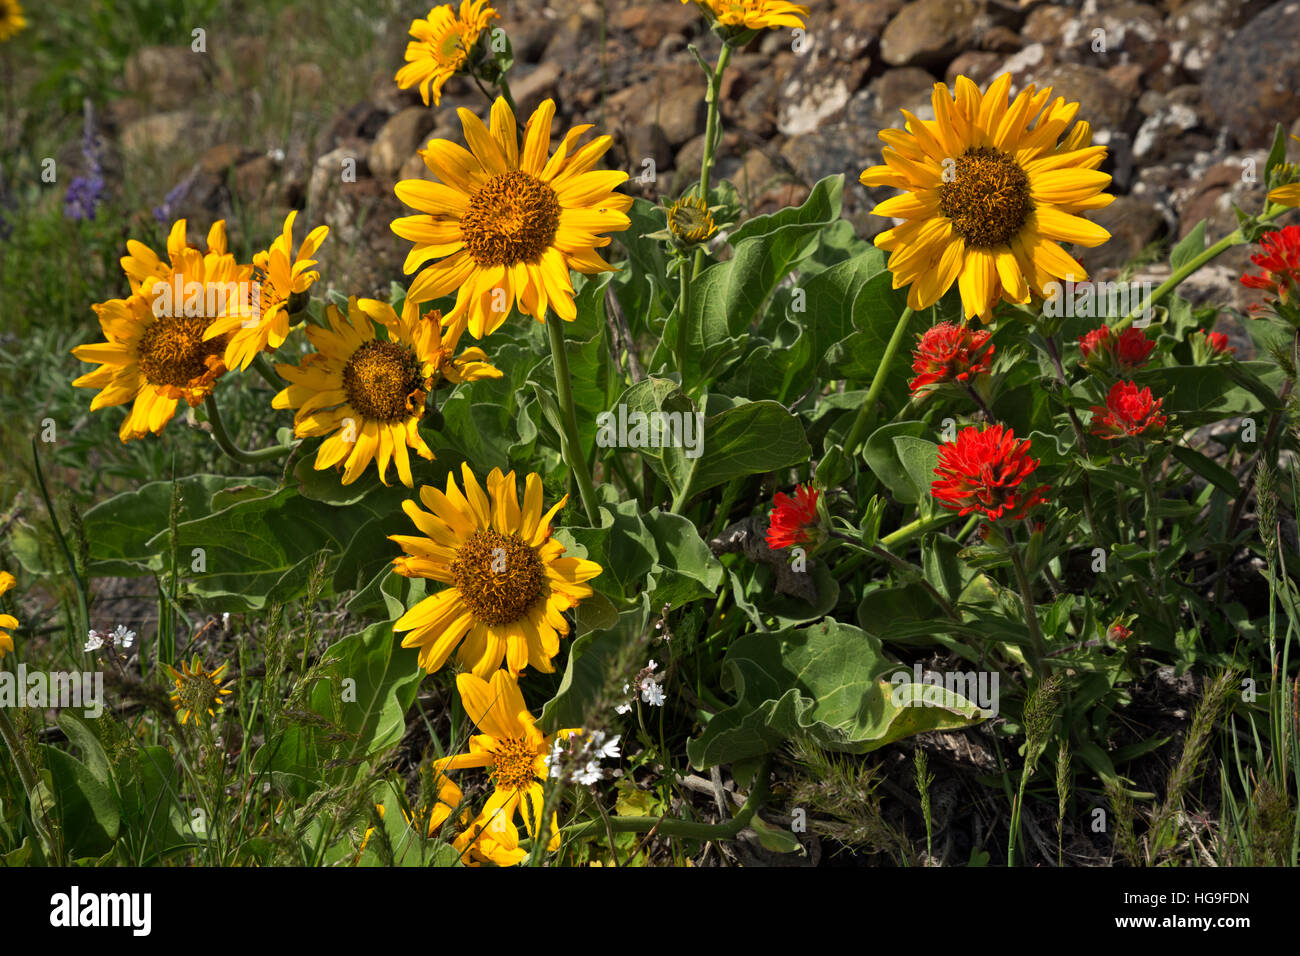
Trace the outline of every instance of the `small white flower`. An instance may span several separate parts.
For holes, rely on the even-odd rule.
[[[121,648],[130,648],[132,645],[136,636],[135,632],[128,629],[123,625],[118,625],[112,635],[114,640],[115,645]]]
[[[230,612],[223,612],[222,617],[223,628],[228,628],[229,624]]]
[[[615,706],[616,713],[620,715],[625,715],[631,712],[632,708],[632,704],[621,704]]]
[[[651,672],[655,671],[658,665],[652,658],[648,663],[648,664],[646,669]]]
[[[664,696],[662,688],[656,681],[648,679],[642,683],[641,692],[641,698],[643,702],[652,706],[663,706],[664,702]]]
[[[548,771],[548,777],[551,779],[557,779],[560,775],[560,757],[563,750],[560,739],[553,740],[551,751],[547,759]]]
[[[619,743],[622,735],[615,735],[604,741],[605,734],[599,732],[601,740],[599,741],[593,739],[593,744],[596,748],[595,753],[596,758],[601,759],[611,759],[621,757],[620,747]]]
[[[84,652],[89,653],[101,649],[104,643],[103,636],[98,631],[91,629],[88,633],[88,639],[83,649]]]
[[[598,760],[591,760],[586,763],[584,768],[574,773],[572,779],[573,782],[581,785],[590,785],[596,783],[602,779],[603,774]]]

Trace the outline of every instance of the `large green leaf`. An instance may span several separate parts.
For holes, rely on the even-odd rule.
[[[48,745],[41,745],[42,755],[51,780],[56,814],[60,822],[64,844],[71,857],[101,856],[111,848],[118,835],[121,813],[120,803],[114,794],[110,783],[99,779],[92,768],[63,751]]]
[[[554,697],[544,705],[538,721],[540,727],[548,734],[562,728],[583,726],[594,704],[605,695],[621,678],[613,670],[625,648],[643,635],[649,618],[649,596],[643,595],[637,606],[620,614],[615,625],[605,630],[592,631],[568,643],[569,654],[561,682]]]
[[[828,620],[807,628],[776,634],[749,634],[732,643],[724,660],[725,680],[737,695],[738,704],[711,719],[699,737],[687,742],[691,764],[698,769],[765,754],[790,739],[805,738],[825,749],[863,754],[915,733],[966,727],[983,719],[977,705],[950,691],[903,682],[895,684],[882,678],[897,667],[885,657],[879,640],[854,627]]]

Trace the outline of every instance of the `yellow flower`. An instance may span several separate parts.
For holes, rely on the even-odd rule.
[[[19,626],[19,622],[14,616],[4,613],[0,613],[0,661],[6,654],[14,652],[14,643],[10,632]],[[12,573],[5,571],[0,573],[0,595],[4,594],[15,586],[16,580]]]
[[[469,752],[435,760],[435,772],[467,768],[489,768],[495,790],[472,825],[453,845],[462,850],[476,842],[479,855],[492,861],[507,860],[506,866],[523,858],[517,847],[517,831],[513,822],[517,812],[522,818],[528,835],[537,840],[543,825],[545,791],[542,785],[546,779],[552,738],[541,733],[527,708],[515,678],[506,671],[493,672],[490,682],[468,672],[457,675],[457,686],[464,709],[481,733],[469,738]],[[548,829],[548,850],[555,851],[560,845],[556,814],[552,813]],[[579,731],[561,729],[559,736],[566,737]]]
[[[319,446],[314,467],[319,470],[343,464],[343,485],[354,483],[373,458],[384,484],[390,462],[395,461],[400,480],[409,488],[413,484],[408,447],[429,461],[434,457],[417,429],[424,414],[426,397],[442,381],[456,383],[500,376],[481,349],[471,348],[452,358],[462,326],[443,331],[436,310],[421,318],[418,305],[408,297],[400,319],[386,302],[350,298],[347,318],[332,304],[325,310],[331,329],[307,325],[307,339],[317,351],[305,357],[299,366],[277,364],[277,372],[291,384],[273,398],[274,409],[296,409],[295,434],[300,437],[330,436]],[[375,321],[386,327],[387,338],[375,337]]]
[[[597,233],[628,228],[632,197],[611,192],[628,178],[624,171],[591,169],[613,142],[604,135],[577,149],[576,142],[591,126],[577,126],[566,135],[554,155],[547,159],[555,104],[551,99],[542,103],[527,123],[522,151],[519,146],[515,116],[501,97],[491,108],[490,131],[469,109],[458,110],[470,151],[447,140],[431,139],[420,156],[441,181],[404,180],[395,185],[398,199],[425,214],[396,219],[391,226],[396,234],[415,243],[404,264],[408,274],[437,258],[413,280],[408,295],[418,301],[428,301],[458,290],[456,305],[443,323],[466,321],[475,338],[491,333],[505,321],[512,304],[543,322],[548,307],[566,321],[577,318],[569,269],[591,274],[613,269],[594,251],[611,241]]]
[[[936,83],[932,98],[936,119],[924,122],[905,110],[906,130],[882,130],[884,165],[865,170],[859,179],[865,186],[888,186],[906,191],[875,206],[874,214],[906,220],[876,237],[876,246],[892,253],[888,261],[895,289],[909,284],[908,303],[914,310],[931,306],[957,281],[967,318],[977,315],[987,323],[999,299],[1025,304],[1055,278],[1086,279],[1086,271],[1059,243],[1097,246],[1110,238],[1107,230],[1077,214],[1109,205],[1113,197],[1102,192],[1112,177],[1097,170],[1107,152],[1103,146],[1092,146],[1090,124],[1080,121],[1063,137],[1080,107],[1060,97],[1050,103],[1051,89],[1026,88],[1008,105],[1010,74],[1002,74],[983,95],[968,77],[957,77],[955,100],[945,85]]]
[[[0,0],[0,41],[8,40],[26,27],[27,23],[21,6],[18,0]]]
[[[168,239],[169,262],[164,262],[140,242],[128,241],[129,255],[121,260],[133,292],[127,299],[112,299],[93,305],[106,341],[74,347],[74,356],[101,367],[74,380],[73,386],[100,389],[91,404],[91,410],[134,402],[118,433],[123,442],[159,432],[174,415],[181,398],[194,407],[213,391],[215,380],[227,371],[223,358],[225,337],[207,338],[206,333],[213,322],[239,308],[237,290],[248,274],[225,249],[224,223],[216,223],[209,234],[207,255],[185,244],[185,219],[176,222]]]
[[[517,675],[529,665],[547,674],[555,669],[551,659],[559,652],[559,636],[570,632],[564,613],[594,593],[586,583],[603,571],[594,561],[563,556],[565,547],[551,536],[551,520],[567,501],[567,496],[543,515],[542,482],[538,474],[528,474],[521,510],[514,471],[504,476],[496,468],[489,475],[487,496],[467,464],[463,464],[464,495],[449,474],[445,493],[432,486],[420,487],[419,498],[432,514],[408,500],[402,506],[422,535],[390,536],[407,554],[393,562],[398,575],[434,579],[450,586],[410,608],[394,625],[394,631],[409,631],[401,646],[419,648],[419,664],[431,673],[441,668],[458,644],[458,663],[483,679],[505,663]]]
[[[193,716],[197,724],[198,716],[205,711],[211,716],[215,716],[215,707],[223,703],[222,698],[231,694],[231,690],[222,688],[222,676],[228,665],[224,664],[208,673],[196,654],[190,663],[182,662],[182,669],[178,671],[169,665],[165,665],[174,680],[174,691],[169,698],[179,715],[180,724],[184,724]]]
[[[682,3],[696,2],[698,6],[705,8],[724,26],[758,30],[781,27],[803,28],[801,17],[809,14],[808,7],[779,0],[682,0]]]
[[[464,796],[459,787],[445,775],[439,773],[436,780],[437,795],[433,806],[427,810],[412,814],[403,809],[403,815],[408,825],[414,827],[417,819],[422,822],[427,821],[425,829],[427,837],[435,837],[446,822],[464,802]],[[376,828],[372,826],[366,829],[357,853],[357,860],[365,849]],[[469,811],[462,811],[459,818],[460,825],[468,825],[470,821]],[[385,820],[386,810],[384,805],[379,804],[375,806],[381,820]]]
[[[497,12],[488,6],[488,0],[462,0],[458,16],[450,3],[432,8],[425,19],[414,19],[408,32],[416,39],[408,43],[405,53],[406,64],[396,73],[395,80],[402,90],[418,85],[425,106],[430,105],[430,94],[434,105],[440,104],[442,87],[451,77],[465,66],[470,51],[491,20],[499,19]]]
[[[1268,202],[1290,207],[1300,207],[1300,183],[1294,183],[1271,190],[1267,196]]]
[[[217,320],[208,329],[204,337],[211,339],[229,334],[224,355],[226,367],[246,369],[260,351],[273,351],[283,344],[289,333],[291,298],[304,294],[319,277],[319,273],[310,268],[317,263],[312,257],[328,234],[328,226],[319,226],[307,235],[295,256],[292,252],[292,233],[296,210],[286,217],[282,234],[274,240],[269,250],[258,252],[253,259],[253,295],[243,314],[232,314]]]

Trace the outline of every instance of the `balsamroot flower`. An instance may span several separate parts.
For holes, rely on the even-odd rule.
[[[994,351],[989,332],[944,322],[932,327],[922,334],[913,355],[912,370],[918,375],[908,384],[913,394],[931,386],[947,383],[965,383],[990,370],[990,361]]]
[[[1144,435],[1151,437],[1162,429],[1167,421],[1167,416],[1160,414],[1163,399],[1154,399],[1150,388],[1139,389],[1135,383],[1127,381],[1119,381],[1112,386],[1108,394],[1106,407],[1096,406],[1091,407],[1093,415],[1091,433],[1107,440]]]
[[[271,405],[278,409],[296,409],[295,434],[299,437],[328,436],[318,450],[314,466],[318,470],[343,465],[342,485],[352,484],[372,460],[376,461],[380,479],[386,485],[389,462],[395,462],[399,479],[408,487],[413,486],[409,449],[429,461],[434,456],[418,431],[429,393],[443,380],[454,383],[501,376],[480,348],[468,349],[452,359],[462,327],[443,330],[437,310],[421,318],[418,305],[407,298],[400,319],[389,305],[376,300],[352,298],[346,319],[333,304],[325,310],[330,327],[307,326],[307,339],[317,351],[305,357],[300,366],[277,364],[276,371],[291,384],[275,396]],[[376,325],[384,326],[387,338],[376,337]]]
[[[768,546],[773,549],[786,548],[811,540],[809,529],[815,529],[818,524],[817,504],[819,493],[809,484],[797,486],[793,498],[780,492],[776,493],[766,538]]]
[[[518,833],[512,821],[517,813],[522,817],[527,833],[536,841],[545,827],[549,837],[547,850],[559,849],[558,817],[553,813],[549,825],[544,820],[544,788],[554,736],[543,735],[525,702],[515,677],[505,671],[496,670],[489,681],[468,672],[457,675],[456,684],[465,712],[481,732],[469,738],[469,752],[441,758],[433,763],[434,773],[467,768],[489,768],[495,789],[475,821],[454,846],[463,850],[469,843],[487,835],[493,851],[511,857],[518,846]],[[577,728],[557,732],[562,739],[581,732]]]
[[[966,76],[957,76],[954,96],[942,82],[934,86],[932,99],[936,120],[922,120],[905,110],[906,129],[882,131],[884,165],[867,168],[859,178],[864,187],[893,187],[904,192],[877,205],[872,213],[905,222],[876,236],[876,246],[891,253],[888,263],[895,288],[909,286],[908,305],[915,310],[933,305],[957,282],[967,319],[977,315],[987,323],[998,300],[1025,304],[1056,278],[1086,279],[1085,269],[1061,247],[1061,243],[1097,246],[1109,239],[1108,231],[1078,214],[1107,206],[1114,198],[1102,191],[1112,178],[1098,169],[1106,155],[1105,147],[1092,145],[1089,123],[1072,124],[1080,106],[1029,86],[1008,103],[1011,75],[1002,73],[983,94]]]
[[[206,711],[209,716],[215,716],[215,708],[223,703],[222,698],[231,694],[231,690],[222,688],[222,677],[228,665],[223,664],[211,672],[207,671],[196,654],[190,663],[182,661],[182,669],[178,671],[169,665],[164,665],[173,678],[174,690],[170,699],[179,716],[180,723],[185,724],[192,716],[197,723],[199,715]]]
[[[433,7],[424,19],[414,19],[408,32],[414,39],[406,46],[405,56],[406,64],[397,71],[395,79],[401,90],[417,86],[425,106],[439,104],[443,86],[456,73],[465,67],[470,53],[481,33],[492,20],[499,19],[497,12],[488,5],[488,0],[462,0],[458,14],[450,3]]]
[[[1026,480],[1038,467],[1039,461],[1029,457],[1030,444],[1028,440],[1017,442],[1012,430],[998,424],[980,429],[968,427],[959,432],[955,441],[941,445],[935,474],[939,476],[931,485],[931,495],[944,506],[964,516],[973,513],[983,514],[992,520],[1023,518],[1031,508],[1046,501],[1044,493],[1050,490],[1049,486],[1025,487]]]
[[[1079,343],[1083,358],[1081,365],[1091,370],[1121,375],[1130,375],[1144,365],[1157,344],[1147,338],[1144,331],[1131,327],[1118,335],[1114,334],[1109,326],[1102,326],[1080,337]]]
[[[428,578],[450,586],[415,604],[394,625],[394,632],[408,631],[401,646],[419,648],[419,665],[431,673],[441,668],[458,645],[458,664],[484,679],[505,662],[511,673],[518,674],[528,666],[547,673],[555,671],[552,659],[559,653],[559,636],[570,632],[564,613],[594,593],[586,582],[601,574],[602,566],[584,559],[563,556],[565,547],[552,537],[551,520],[567,501],[567,496],[543,514],[542,480],[538,474],[527,475],[523,506],[518,502],[515,472],[504,475],[496,468],[487,477],[487,495],[466,463],[462,465],[464,494],[449,474],[445,493],[431,486],[420,487],[419,497],[429,513],[408,499],[402,507],[423,535],[390,535],[407,555],[394,560],[394,570],[403,576]]]
[[[133,239],[126,243],[129,255],[120,260],[133,292],[130,297],[93,304],[106,342],[76,346],[71,352],[84,362],[101,364],[100,368],[73,380],[73,386],[101,389],[91,402],[91,410],[134,402],[118,433],[122,442],[158,433],[173,417],[180,399],[195,407],[213,391],[216,379],[225,373],[225,336],[208,337],[211,324],[245,308],[231,292],[251,274],[251,267],[240,266],[227,251],[224,222],[218,221],[209,232],[207,254],[186,244],[186,220],[175,222],[167,242],[169,261],[163,261],[147,247]]]
[[[214,321],[205,334],[207,338],[229,335],[223,359],[228,368],[246,369],[260,351],[273,351],[283,344],[289,333],[291,301],[294,296],[302,296],[319,277],[319,273],[311,269],[317,262],[311,258],[329,233],[328,226],[315,227],[306,237],[294,256],[292,249],[295,210],[286,217],[282,233],[273,242],[269,250],[256,253],[253,260],[254,294],[242,315],[233,315]]]
[[[19,626],[18,620],[13,616],[6,613],[0,613],[0,661],[6,654],[14,652],[14,642],[10,632]],[[4,571],[0,573],[0,595],[6,593],[16,585],[16,579],[12,573]]]
[[[420,155],[441,181],[403,180],[394,187],[398,198],[422,214],[395,219],[390,227],[399,236],[415,243],[403,266],[409,275],[424,266],[411,284],[407,295],[418,303],[457,292],[456,307],[443,318],[444,325],[467,321],[469,332],[478,339],[498,329],[514,306],[544,322],[548,308],[567,322],[577,318],[569,269],[592,275],[614,269],[594,251],[612,241],[599,233],[628,229],[632,197],[612,192],[628,178],[626,172],[592,168],[612,144],[611,136],[600,136],[580,148],[576,142],[591,126],[577,126],[564,136],[555,154],[547,160],[555,102],[546,99],[529,119],[521,149],[514,114],[503,98],[498,98],[491,110],[490,130],[469,109],[458,110],[469,150],[447,140],[431,139]]]
[[[682,0],[682,3],[694,2],[721,25],[742,30],[761,30],[781,27],[802,28],[804,24],[800,17],[808,15],[809,11],[807,7],[780,0]]]
[[[1266,292],[1265,305],[1284,306],[1290,305],[1300,285],[1300,226],[1290,225],[1281,230],[1267,233],[1260,240],[1261,252],[1250,256],[1252,262],[1263,270],[1261,275],[1243,275],[1240,280],[1243,285]],[[1251,311],[1259,311],[1259,306],[1253,306]]]

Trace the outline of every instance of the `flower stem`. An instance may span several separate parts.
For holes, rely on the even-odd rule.
[[[47,488],[40,462],[36,440],[33,436],[32,443],[33,462],[38,486],[45,504],[56,536],[72,578],[77,593],[81,618],[78,624],[79,640],[84,637],[89,628],[88,596],[86,587],[67,542]]]
[[[57,848],[52,836],[52,831],[35,770],[10,719],[4,709],[0,709],[0,735],[10,753],[31,806],[31,821],[48,862],[58,863]]]
[[[1025,614],[1031,642],[1031,661],[1032,677],[1038,677],[1044,674],[1043,659],[1045,655],[1045,643],[1037,617],[1031,587],[1018,545],[1010,529],[1005,527],[1003,529]]]
[[[252,367],[277,393],[285,388],[286,382],[278,375],[265,357],[265,353],[259,352],[253,360]]]
[[[1177,269],[1141,303],[1113,326],[1113,332],[1121,332],[1130,326],[1138,316],[1156,304],[1186,279],[1206,264],[1233,246],[1247,241],[1239,228],[1223,238]],[[1269,205],[1257,221],[1261,223],[1270,222],[1286,211],[1288,207]]]
[[[570,373],[565,349],[562,319],[549,309],[546,318],[555,373],[557,394],[559,401],[563,428],[562,441],[563,455],[578,485],[581,498],[590,526],[599,527],[598,499],[588,466],[582,455],[578,434]]]
[[[867,431],[873,416],[874,406],[882,390],[895,357],[905,337],[908,324],[914,313],[909,307],[904,309],[897,323],[876,371],[866,397],[859,410],[844,447],[845,453],[851,456],[855,454],[858,447],[867,436]]]
[[[677,366],[682,379],[681,384],[683,389],[687,387],[686,378],[686,355],[688,344],[688,316],[690,309],[690,296],[692,281],[691,269],[684,260],[680,265],[679,273],[680,279],[680,287],[677,311],[678,326],[677,331]]]
[[[711,75],[706,96],[707,109],[706,128],[701,168],[699,197],[708,205],[711,175],[718,132],[720,91],[721,81],[733,51],[729,43],[724,42]],[[696,251],[692,272],[692,279],[702,271],[705,252],[702,244]]]
[[[226,429],[213,395],[210,393],[205,397],[204,404],[211,426],[214,439],[223,452],[238,463],[250,465],[281,457],[292,451],[296,443],[272,446],[254,451],[245,451],[234,444]]]

